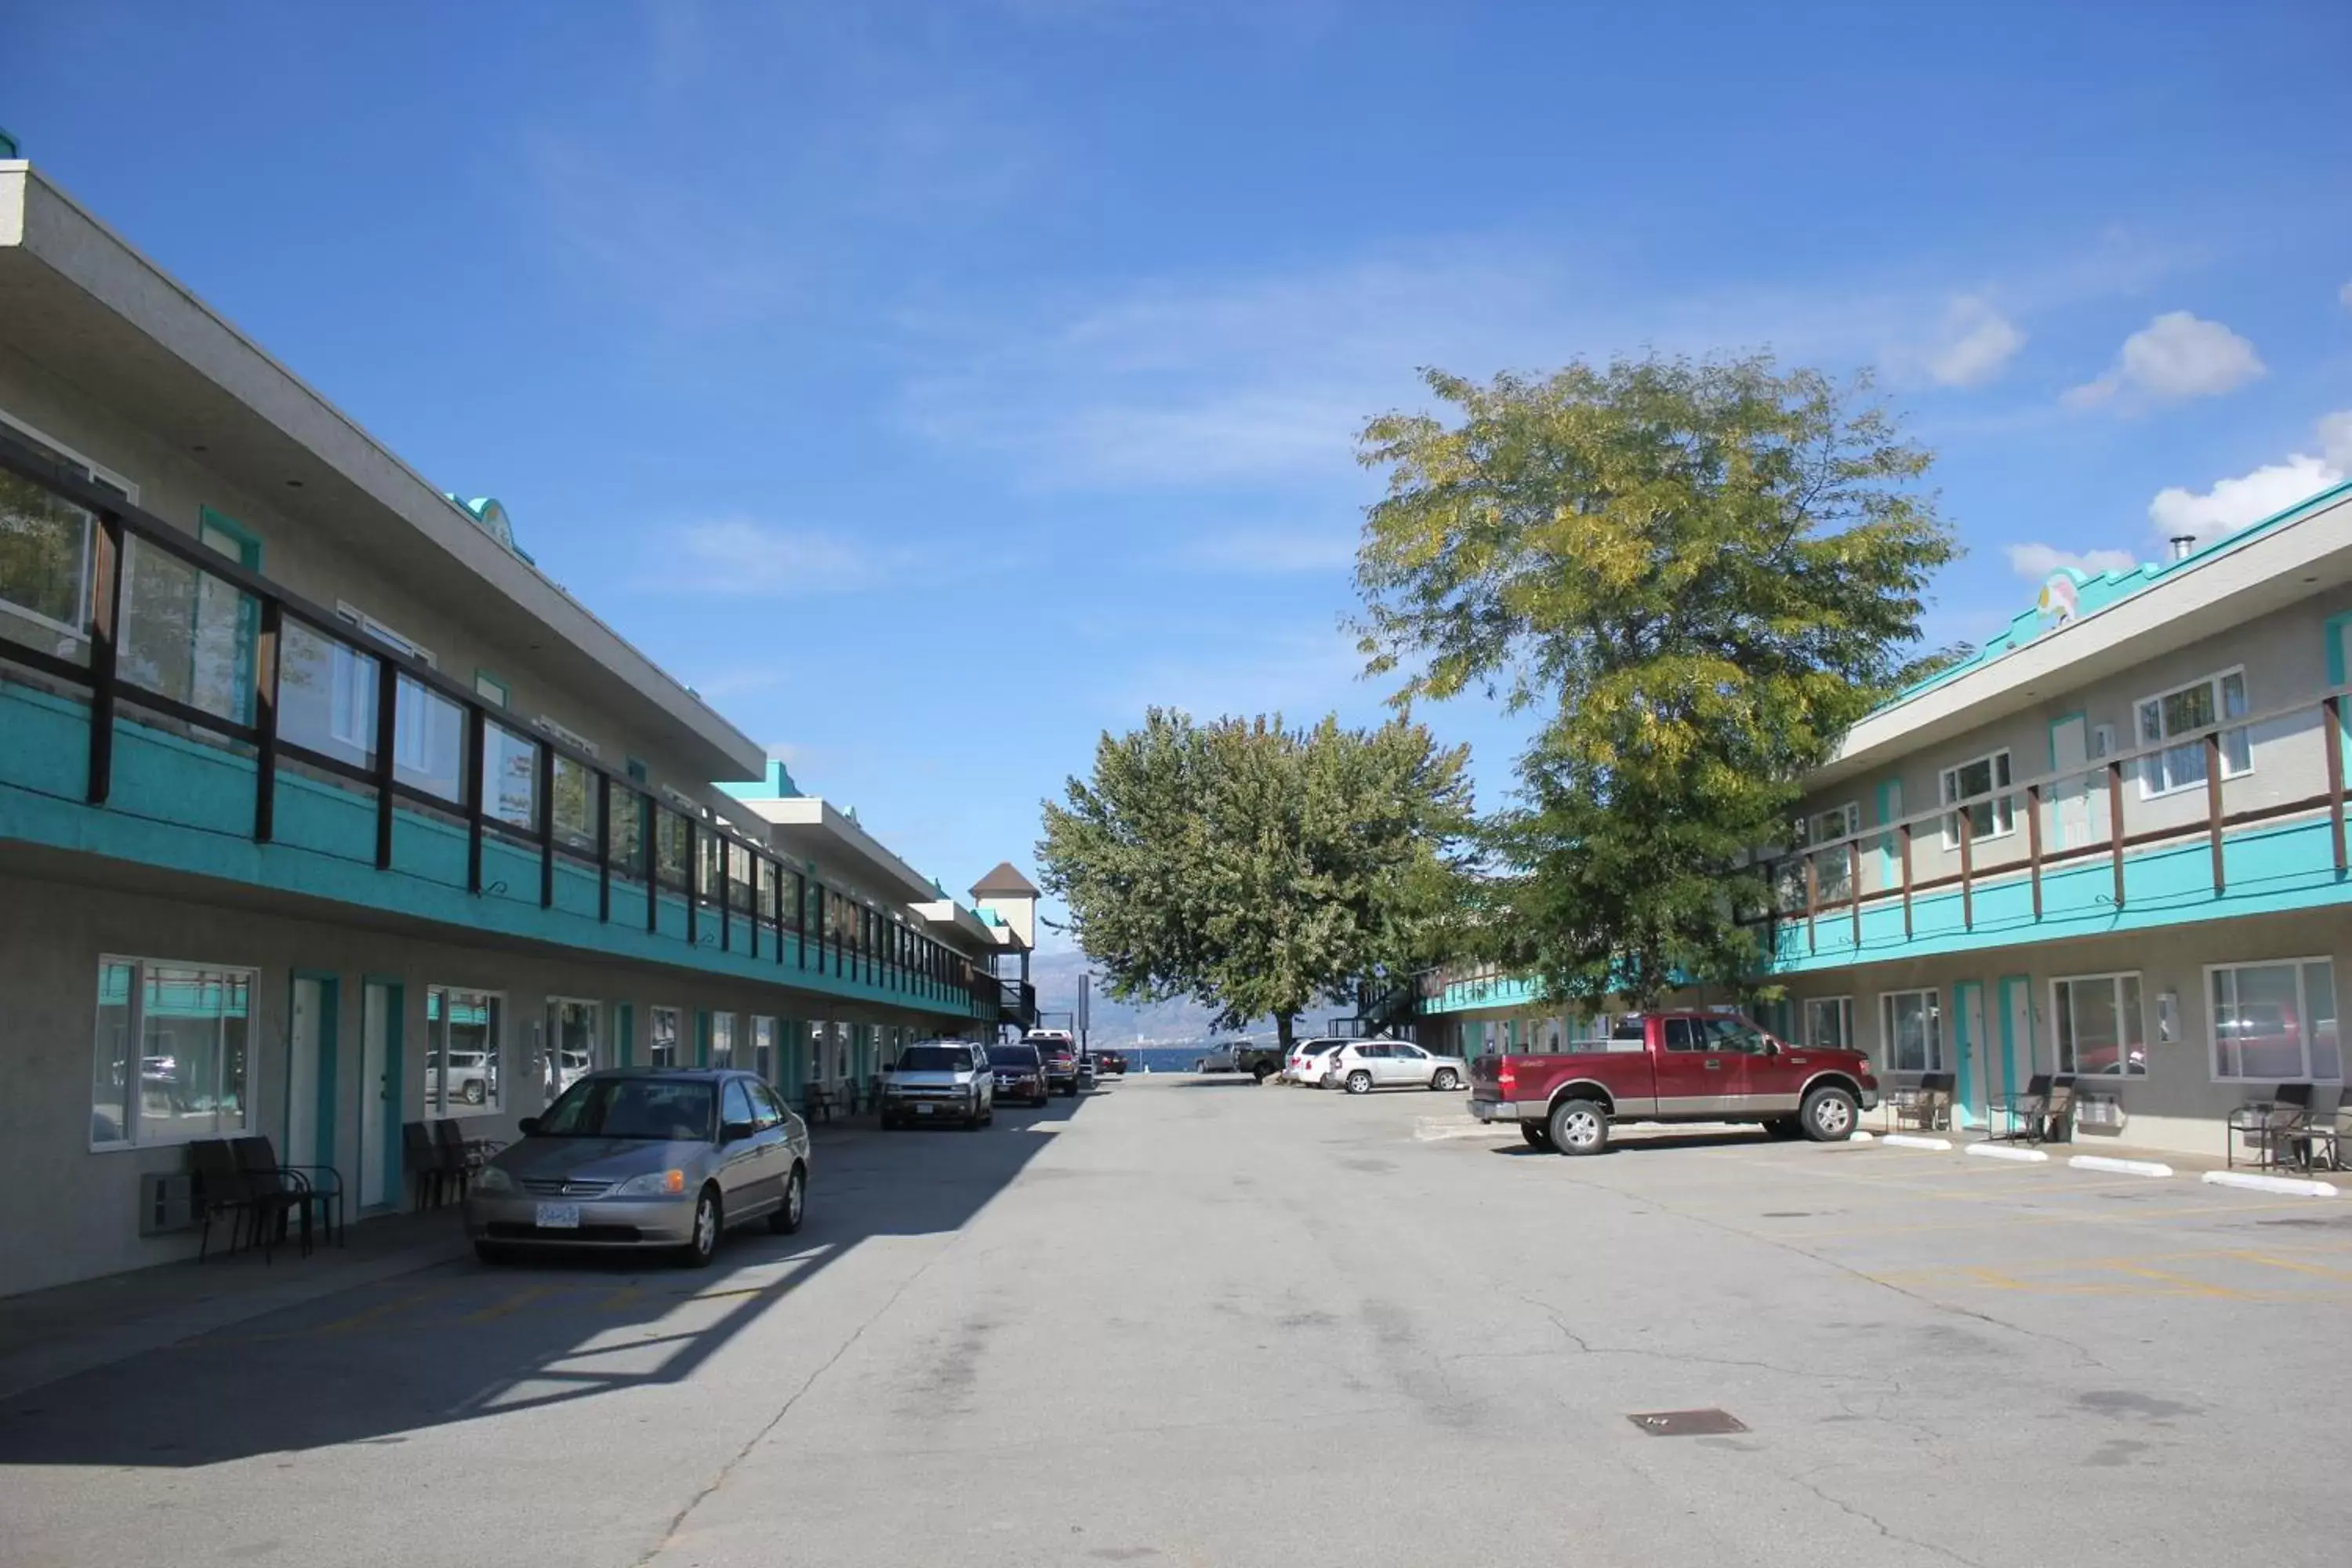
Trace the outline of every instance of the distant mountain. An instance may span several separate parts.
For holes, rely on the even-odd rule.
[[[1096,992],[1091,1004],[1090,1039],[1095,1044],[1113,1046],[1191,1046],[1227,1033],[1211,1028],[1213,1011],[1188,998],[1144,1005],[1114,1000]],[[1032,960],[1032,978],[1043,1013],[1065,1015],[1074,1012],[1088,962],[1082,952],[1064,952],[1036,953]],[[1301,1031],[1321,1028],[1328,1019],[1351,1011],[1343,1005],[1310,1011],[1298,1021]],[[1272,1018],[1259,1020],[1240,1033],[1272,1035],[1276,1030]],[[1066,1021],[1058,1016],[1051,1021],[1058,1026]]]

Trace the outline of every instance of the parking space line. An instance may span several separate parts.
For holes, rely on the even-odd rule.
[[[2114,1271],[2145,1279],[2172,1287],[2162,1294],[2190,1295],[2208,1299],[2243,1301],[2261,1299],[2252,1294],[2173,1272],[2130,1264],[2112,1263],[2100,1266]]]
[[[566,1285],[535,1284],[514,1292],[499,1301],[481,1309],[458,1321],[464,1323],[480,1323],[502,1318],[551,1295],[579,1287]]]
[[[2318,1264],[2300,1262],[2250,1250],[2234,1250],[2221,1255],[2264,1266],[2315,1277],[2348,1281],[2352,1281],[2352,1270],[2336,1268]]]
[[[342,1319],[320,1325],[307,1332],[321,1337],[357,1331],[446,1294],[448,1288],[445,1284],[399,1297]]]

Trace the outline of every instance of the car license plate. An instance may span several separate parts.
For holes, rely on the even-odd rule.
[[[535,1220],[536,1227],[543,1229],[577,1229],[581,1226],[580,1207],[575,1204],[561,1204],[541,1203],[536,1205]]]
[[[920,1116],[926,1116],[933,1114],[936,1109],[932,1104],[918,1104],[915,1108],[916,1113]]]

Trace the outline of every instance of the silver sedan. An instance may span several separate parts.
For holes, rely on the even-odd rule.
[[[474,1178],[464,1206],[467,1231],[484,1261],[502,1261],[529,1246],[671,1249],[689,1267],[708,1264],[729,1226],[763,1218],[780,1235],[799,1231],[805,1214],[810,1151],[806,1126],[758,1076],[734,1070],[621,1069],[594,1072],[572,1083],[544,1114],[520,1122],[521,1139],[497,1154]]]

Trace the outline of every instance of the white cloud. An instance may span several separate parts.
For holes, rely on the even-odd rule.
[[[688,525],[676,534],[677,583],[709,593],[782,595],[799,595],[854,592],[875,586],[909,560],[906,550],[877,551],[825,532],[772,527],[738,517]]]
[[[2352,310],[2352,280],[2347,280],[2339,290],[2339,300],[2347,310]]]
[[[2043,582],[2062,567],[2072,567],[2094,576],[2112,571],[2127,571],[2140,564],[2136,555],[2128,550],[2105,548],[2074,552],[2042,543],[2020,543],[2005,547],[2012,569],[2028,581]]]
[[[2324,416],[2317,423],[2315,428],[2321,448],[2321,456],[2328,467],[2352,473],[2352,408]]]
[[[2163,313],[2125,341],[2116,365],[2105,374],[2063,395],[2069,406],[2097,406],[2125,395],[2128,400],[2153,402],[2225,395],[2266,374],[2252,343],[2220,322],[2203,320],[2184,310]]]
[[[2025,333],[1982,299],[1968,295],[1955,300],[1947,311],[1941,340],[1926,356],[1927,370],[1936,382],[1948,386],[1976,387],[1995,379],[2027,342]]]
[[[2278,512],[2345,479],[2344,470],[2319,457],[2296,453],[2281,463],[2263,466],[2245,475],[2222,479],[2202,494],[2176,487],[2160,491],[2150,504],[2149,514],[2161,538],[2189,535],[2201,544]]]

